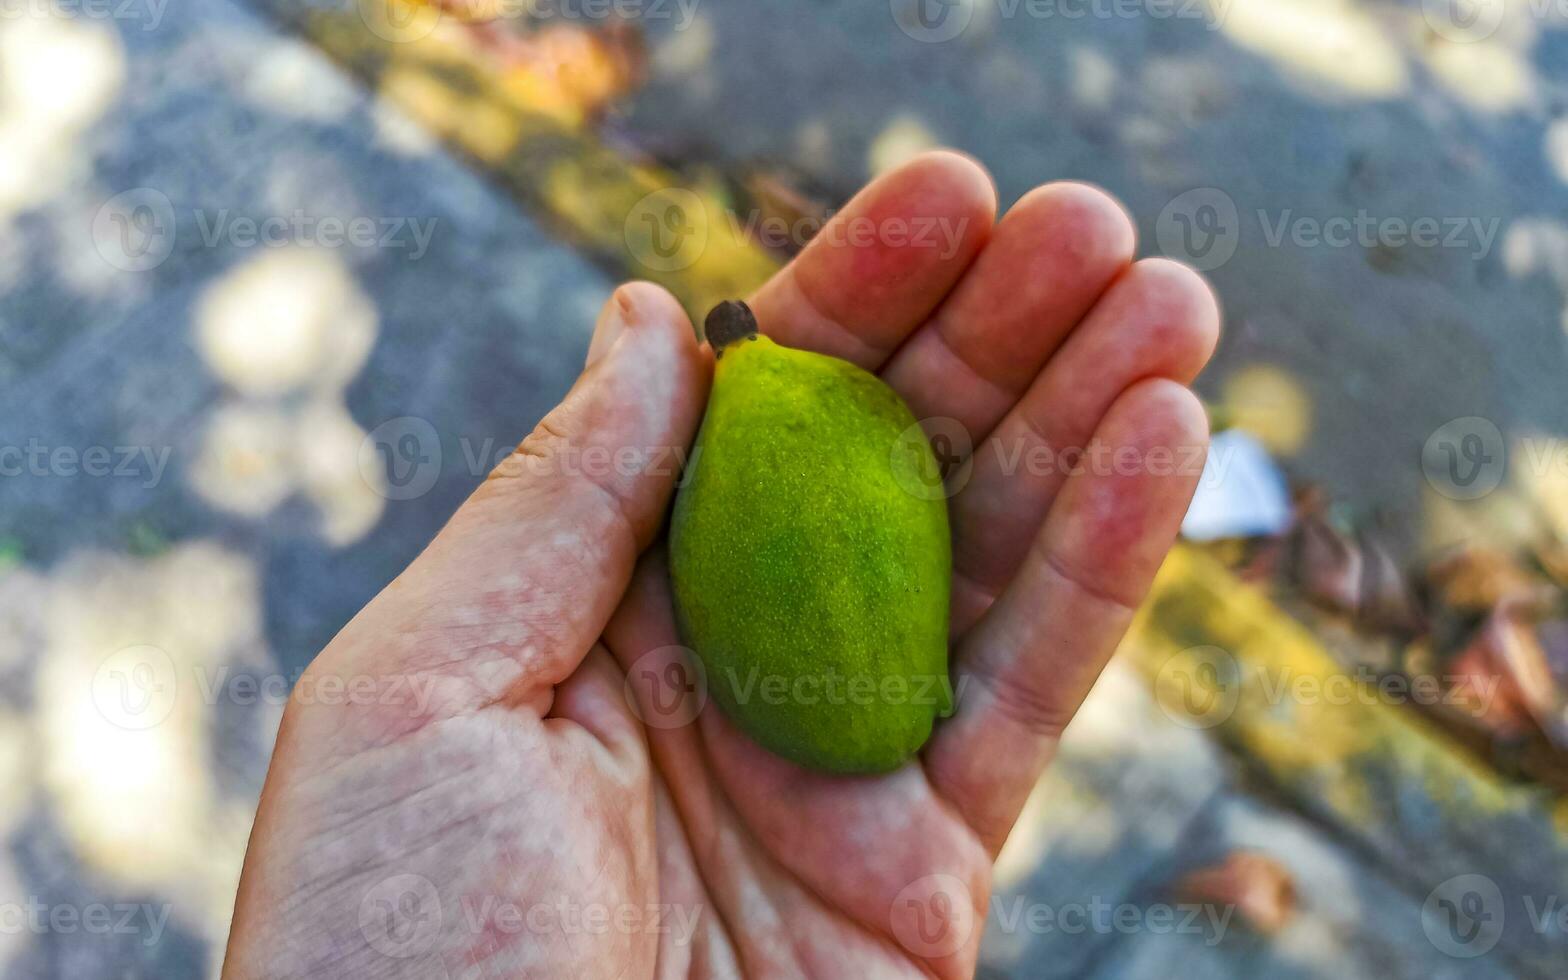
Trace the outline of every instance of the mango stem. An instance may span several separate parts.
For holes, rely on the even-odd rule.
[[[754,314],[744,302],[737,300],[729,300],[718,303],[705,318],[703,334],[717,356],[722,356],[723,349],[730,344],[743,339],[756,336],[759,328]]]

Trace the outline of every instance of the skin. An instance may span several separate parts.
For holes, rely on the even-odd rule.
[[[1173,539],[1197,479],[1208,428],[1189,384],[1213,350],[1220,320],[1214,296],[1196,273],[1164,260],[1133,261],[1134,229],[1117,202],[1085,184],[1053,183],[1027,194],[997,223],[991,180],[971,159],[945,151],[921,156],[866,187],[792,263],[748,300],[766,330],[782,343],[844,357],[882,375],[920,416],[957,419],[978,446],[967,485],[950,502],[954,560],[951,664],[961,700],[915,761],[883,776],[837,777],[807,772],[752,745],[713,710],[685,711],[677,676],[648,667],[676,640],[661,535],[677,467],[587,466],[620,448],[689,447],[701,416],[713,363],[675,300],[653,285],[621,287],[600,316],[584,373],[561,404],[456,514],[427,550],[329,644],[297,690],[320,691],[326,677],[380,696],[295,698],[286,710],[246,858],[225,965],[226,977],[965,977],[974,974],[993,861],[1068,722],[1119,640]],[[1148,465],[1006,465],[1043,447],[1103,446]],[[964,229],[956,250],[906,233],[932,217]],[[842,234],[849,223],[906,234]]]

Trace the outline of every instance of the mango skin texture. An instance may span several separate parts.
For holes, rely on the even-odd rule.
[[[952,712],[952,696],[947,664],[951,551],[945,494],[929,492],[937,465],[907,406],[883,381],[848,362],[751,337],[727,345],[717,363],[709,403],[671,520],[670,563],[676,613],[683,640],[702,660],[709,695],[748,736],[774,753],[811,768],[836,773],[869,773],[893,770],[913,755],[930,736],[935,717]]]

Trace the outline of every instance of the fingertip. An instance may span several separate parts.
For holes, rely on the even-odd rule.
[[[1218,294],[1206,278],[1194,268],[1178,261],[1163,257],[1152,257],[1137,261],[1123,279],[1137,285],[1145,296],[1151,297],[1164,319],[1184,325],[1202,351],[1205,362],[1217,345],[1222,329],[1222,315]]]
[[[1119,437],[1113,440],[1147,450],[1161,447],[1180,448],[1206,445],[1209,437],[1209,422],[1206,410],[1198,396],[1187,386],[1169,378],[1151,377],[1137,382],[1127,388],[1108,412],[1102,428]]]
[[[1207,444],[1211,434],[1210,420],[1207,408],[1197,394],[1190,387],[1172,382],[1176,391],[1169,396],[1173,404],[1173,415],[1184,427],[1184,433],[1190,440]]]
[[[935,317],[934,324],[946,346],[989,385],[996,395],[979,420],[985,429],[996,422],[995,413],[1004,412],[1131,264],[1137,238],[1133,224],[1121,205],[1103,191],[1084,183],[1056,182],[1036,187],[1019,199],[989,234],[988,240],[962,282]],[[937,383],[938,399],[952,402],[955,396]],[[959,398],[974,405],[975,398]]]
[[[617,286],[607,306],[615,309],[627,323],[641,329],[653,329],[677,334],[676,339],[694,340],[695,333],[684,309],[674,295],[658,284],[643,280],[632,280]]]
[[[987,171],[971,158],[948,149],[924,152],[876,177],[823,225],[793,262],[754,293],[749,302],[767,334],[786,345],[838,356],[874,371],[945,298],[989,239],[997,207],[996,190]]]
[[[988,169],[976,158],[965,152],[951,148],[938,148],[921,152],[891,173],[912,174],[938,181],[953,192],[955,201],[968,203],[968,213],[987,216],[993,220],[1000,204],[996,182]]]
[[[589,366],[600,360],[619,336],[600,341],[605,320],[619,325],[619,333],[636,335],[637,357],[654,365],[662,365],[676,374],[682,385],[702,387],[711,368],[711,356],[698,341],[695,330],[682,304],[670,291],[653,282],[634,280],[619,285],[606,303],[590,349]],[[650,359],[650,342],[653,349],[665,352]]]
[[[1130,264],[1135,253],[1137,240],[1136,226],[1129,212],[1113,195],[1096,185],[1080,181],[1056,181],[1034,187],[1017,200],[1002,219],[1002,225],[1007,226],[1026,222],[1040,225],[1066,241],[1096,270],[1112,271]]]
[[[618,286],[602,307],[596,321],[586,358],[586,366],[590,367],[601,361],[629,329],[659,329],[660,324],[685,320],[684,311],[667,291],[653,283],[642,281],[631,281]]]

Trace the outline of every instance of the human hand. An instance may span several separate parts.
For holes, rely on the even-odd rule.
[[[948,418],[976,437],[966,484],[949,501],[954,546],[952,674],[959,702],[916,759],[886,776],[844,777],[810,773],[755,746],[667,670],[677,639],[659,536],[683,451],[693,442],[711,376],[711,356],[672,297],[647,283],[622,286],[599,317],[585,372],[565,399],[461,508],[427,550],[352,621],[312,663],[301,686],[330,676],[383,694],[332,706],[295,699],[286,710],[246,861],[225,968],[226,977],[971,976],[975,967],[992,863],[1065,727],[1122,635],[1174,536],[1198,477],[1208,432],[1202,407],[1186,387],[1213,351],[1220,317],[1212,295],[1197,274],[1163,259],[1132,263],[1134,229],[1116,202],[1084,184],[1052,184],[1028,194],[994,227],[995,193],[985,172],[964,156],[922,155],[864,189],[793,262],[749,300],[764,330],[782,343],[840,356],[882,374],[920,418]],[[952,238],[907,233],[943,221]],[[1068,447],[1094,448],[1071,467],[1061,457]]]

